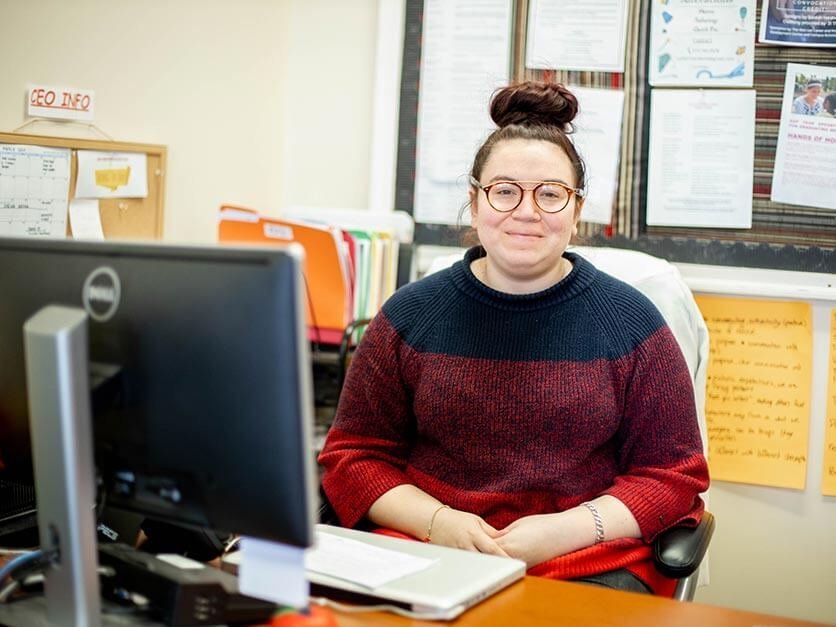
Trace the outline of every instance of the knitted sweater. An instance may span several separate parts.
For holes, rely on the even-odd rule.
[[[608,541],[540,564],[528,572],[557,578],[577,578],[626,566],[659,593],[670,593],[673,586],[653,569],[649,543],[660,532],[680,522],[697,524],[703,507],[698,494],[709,486],[697,422],[691,379],[677,343],[655,307],[635,289],[599,271],[581,257],[566,253],[574,269],[559,283],[537,294],[513,295],[498,292],[477,281],[468,266],[482,251],[476,247],[452,267],[401,288],[387,302],[369,326],[351,364],[334,422],[319,459],[324,469],[323,487],[342,524],[356,527],[376,499],[399,484],[412,484],[452,507],[477,514],[499,530],[522,516],[563,511],[605,493],[622,500],[636,518],[643,538]]]

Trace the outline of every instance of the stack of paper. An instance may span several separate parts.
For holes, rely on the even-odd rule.
[[[316,545],[305,553],[305,568],[309,571],[326,575],[361,585],[370,589],[375,589],[389,582],[425,569],[438,561],[371,545],[367,543],[323,532],[318,530],[316,534]]]

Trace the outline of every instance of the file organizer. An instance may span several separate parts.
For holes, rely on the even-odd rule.
[[[324,226],[328,225],[342,229],[353,240],[356,251],[353,267],[354,277],[353,321],[366,320],[374,316],[386,300],[405,280],[399,280],[399,276],[409,276],[414,227],[413,217],[403,211],[377,212],[353,209],[294,206],[284,209],[283,218]],[[353,335],[353,341],[358,343],[365,327],[361,325]]]
[[[251,209],[225,204],[219,214],[218,237],[220,243],[248,243],[264,245],[298,243],[306,250],[305,270],[309,340],[323,344],[336,345],[343,343],[346,330],[356,321],[372,318],[397,287],[400,244],[412,244],[413,219],[405,212],[374,213],[355,210],[294,207],[285,211],[281,218],[266,217]],[[359,341],[363,326],[353,333],[353,341]]]

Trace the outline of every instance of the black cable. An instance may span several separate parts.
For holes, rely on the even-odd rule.
[[[97,492],[97,496],[95,508],[95,519],[98,524],[105,507],[107,498],[107,492],[105,488],[104,481],[101,475],[97,475],[97,480],[96,484]]]
[[[348,357],[349,348],[351,347],[352,337],[357,329],[368,325],[372,319],[365,318],[352,321],[344,330],[339,347],[338,358],[338,375],[337,400],[338,402],[344,382],[347,368],[346,364]]]
[[[316,314],[314,308],[313,300],[306,275],[303,272],[303,281],[307,303],[309,308],[311,320],[311,325],[315,331],[315,339],[313,340],[314,346],[314,353],[319,352],[321,341],[320,330],[316,320]]]

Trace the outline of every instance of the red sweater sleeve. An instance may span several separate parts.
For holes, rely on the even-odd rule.
[[[618,498],[628,507],[638,522],[644,540],[650,542],[659,533],[679,523],[697,524],[704,508],[699,494],[709,487],[708,471],[698,427],[691,377],[675,339],[667,327],[662,327],[638,347],[632,358],[632,372],[627,373],[627,390],[624,402],[624,412],[618,435],[620,473],[606,493]]]
[[[363,518],[375,500],[394,487],[411,482],[404,472],[411,444],[408,434],[415,432],[405,389],[400,375],[399,358],[400,338],[381,312],[369,326],[354,356],[342,391],[336,416],[319,458],[324,470],[322,486],[343,526],[354,527]]]

